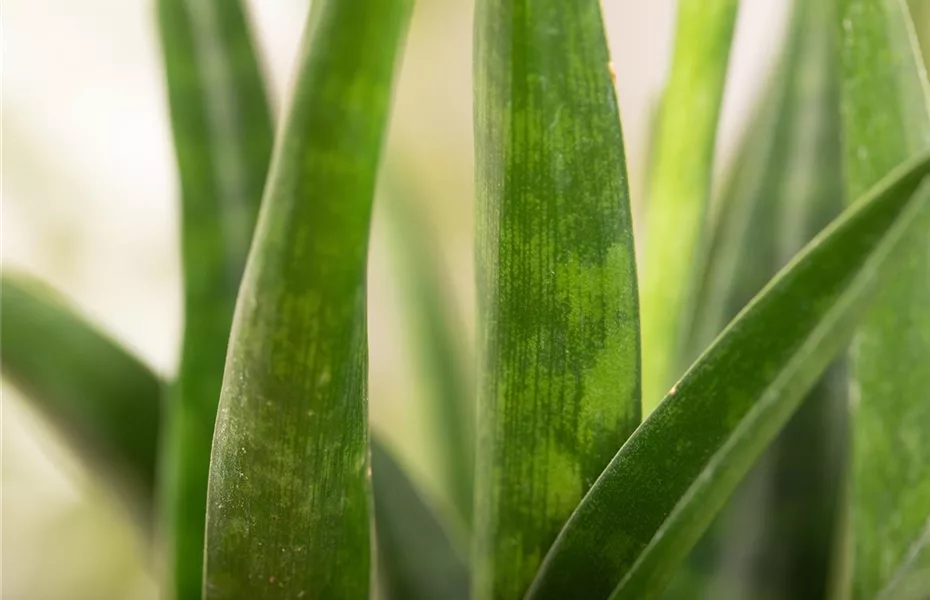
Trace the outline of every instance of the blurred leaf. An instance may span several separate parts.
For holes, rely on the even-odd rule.
[[[416,356],[428,386],[428,399],[425,413],[431,441],[430,451],[437,454],[443,486],[449,495],[460,523],[470,529],[472,515],[474,463],[474,395],[473,374],[462,347],[465,334],[451,313],[439,261],[437,244],[428,235],[426,225],[408,197],[415,192],[412,185],[395,176],[387,201],[387,212],[396,251],[401,294],[416,344]]]
[[[205,598],[298,598],[302,595],[331,598],[367,598],[369,587],[369,504],[365,272],[370,213],[395,64],[411,8],[410,0],[366,0],[350,3],[329,0],[308,21],[289,106],[276,147],[260,219],[238,302],[215,435],[208,494]]]
[[[697,355],[786,262],[843,208],[837,65],[830,2],[795,2],[786,53],[757,117],[750,120],[721,201],[720,225],[716,228],[693,318],[694,333],[689,344],[691,356]],[[836,365],[814,389],[739,488],[691,556],[691,569],[714,572],[690,577],[669,589],[669,597],[744,598],[825,598],[831,583],[844,469],[847,395],[842,365]]]
[[[170,394],[163,445],[163,506],[167,540],[167,572],[162,586],[178,600],[201,598],[206,496],[211,446],[232,315],[265,180],[273,136],[270,113],[245,14],[239,0],[158,0],[157,7],[182,200],[181,250],[183,259],[185,324],[179,376]]]
[[[373,483],[376,531],[379,554],[380,580],[385,600],[467,600],[469,596],[469,574],[464,560],[455,550],[445,529],[423,497],[387,450],[372,440],[372,479]]]
[[[930,184],[914,196],[914,191],[930,170],[930,155],[896,173],[823,232],[755,298],[673,388],[664,401],[623,446],[570,519],[545,560],[526,599],[565,598],[651,598],[660,594],[677,566],[703,532],[741,478],[795,410],[800,401],[848,339],[880,282],[888,281],[900,249],[922,235],[930,222]]]
[[[739,0],[681,0],[678,4],[676,40],[669,81],[661,104],[652,170],[649,174],[645,266],[643,273],[642,311],[643,363],[643,411],[646,415],[654,408],[676,376],[675,366],[682,347],[691,288],[696,282],[694,267],[709,202],[716,134]]]
[[[2,279],[0,349],[4,377],[14,383],[56,428],[92,471],[101,470],[120,498],[139,519],[147,532],[151,532],[153,514],[151,500],[154,490],[162,387],[158,378],[143,364],[81,317],[50,290],[33,280],[5,274]]]
[[[589,487],[640,420],[638,300],[627,179],[621,130],[598,0],[544,1],[478,0],[476,8],[476,173],[478,206],[479,340],[479,404],[475,508],[474,598],[522,598],[547,548]]]
[[[923,554],[930,563],[930,374],[927,361],[930,350],[930,228],[902,254],[900,274],[888,283],[875,306],[869,312],[853,343],[852,362],[854,454],[852,468],[852,503],[850,511],[853,545],[854,598],[874,598],[883,590],[892,597],[889,586],[905,585],[911,565]],[[930,149],[930,104],[926,76],[904,0],[842,0],[838,23],[842,38],[842,101],[847,187],[854,195],[909,158]]]

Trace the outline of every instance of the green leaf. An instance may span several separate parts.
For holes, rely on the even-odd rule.
[[[696,331],[689,344],[696,355],[796,252],[839,213],[843,205],[837,64],[831,3],[799,1],[795,3],[787,47],[779,69],[757,117],[750,120],[727,187],[721,200],[720,223],[712,244],[693,323]],[[713,569],[713,574],[693,575],[671,587],[681,594],[681,584],[703,592],[706,598],[825,598],[831,584],[844,466],[847,402],[844,367],[837,364],[812,391],[778,437],[748,475],[692,554],[691,569],[697,572]]]
[[[454,549],[447,532],[426,501],[388,451],[373,440],[371,458],[376,530],[379,560],[381,590],[385,600],[467,600],[469,592],[469,574],[464,560]]]
[[[427,399],[424,412],[430,436],[430,451],[436,454],[442,483],[454,509],[455,516],[467,529],[471,527],[473,497],[475,416],[473,374],[462,345],[465,335],[449,308],[449,297],[437,256],[437,246],[427,233],[427,227],[408,198],[418,193],[408,181],[398,175],[391,179],[386,205],[387,219],[391,229],[404,308],[416,344],[415,355],[427,386]]]
[[[850,510],[853,551],[853,598],[873,598],[889,586],[902,585],[912,562],[930,553],[930,419],[930,369],[927,365],[930,348],[930,236],[925,229],[923,238],[916,240],[901,257],[903,265],[897,277],[890,281],[865,319],[855,339],[852,352],[853,417],[852,502]],[[904,0],[842,0],[838,23],[842,38],[842,103],[847,186],[850,193],[857,193],[909,158],[930,149],[930,103],[926,76]]]
[[[162,386],[156,375],[138,360],[86,321],[48,289],[34,280],[4,274],[2,281],[0,342],[3,376],[23,391],[36,408],[48,419],[77,452],[77,456],[93,470],[100,470],[108,483],[149,532],[152,526],[152,499],[157,461],[156,448],[160,422]]]
[[[412,7],[410,0],[365,0],[358,2],[327,1],[308,22],[289,105],[276,146],[260,218],[238,301],[217,421],[208,489],[205,597],[262,599],[307,597],[368,598],[369,588],[369,504],[365,271],[370,213],[395,64]]]
[[[677,358],[683,350],[683,335],[688,326],[684,319],[695,282],[694,268],[709,201],[716,134],[739,0],[681,0],[678,4],[676,40],[670,76],[660,110],[653,167],[649,177],[650,198],[648,204],[645,265],[642,287],[643,387],[643,413],[651,412],[675,378]]]
[[[569,598],[651,598],[661,593],[673,572],[760,453],[776,435],[821,373],[845,344],[879,283],[889,280],[899,250],[923,234],[930,223],[930,187],[915,196],[914,191],[930,170],[930,155],[900,171],[848,211],[816,239],[757,296],[675,386],[663,402],[626,443],[579,506],[547,556],[526,599]]]
[[[164,587],[178,600],[201,598],[206,495],[211,446],[232,315],[267,172],[273,136],[270,113],[245,15],[239,0],[158,0],[157,7],[182,200],[181,252],[183,260],[185,324],[179,374],[169,396],[163,452],[162,488],[167,557]]]
[[[638,300],[623,141],[598,1],[479,0],[476,5],[475,95],[479,297],[479,401],[473,577],[473,598],[521,598],[531,581],[544,554],[583,495],[640,420]]]

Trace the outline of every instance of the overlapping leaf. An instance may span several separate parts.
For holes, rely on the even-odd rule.
[[[930,187],[915,191],[930,170],[930,156],[925,156],[900,171],[843,214],[763,290],[695,364],[617,454],[571,518],[547,556],[527,598],[533,600],[564,598],[649,598],[660,594],[673,572],[750,466],[789,418],[811,386],[845,344],[880,283],[888,281],[902,249],[923,236],[930,223]]]
[[[731,178],[720,201],[720,220],[711,244],[695,315],[689,354],[695,357],[783,265],[843,208],[837,64],[831,3],[796,1],[783,59],[757,116],[748,121],[742,148],[737,152]],[[824,598],[831,584],[841,503],[845,451],[847,399],[842,365],[837,365],[816,385],[770,448],[763,454],[689,559],[690,576],[679,575],[668,596],[679,598],[686,588],[703,598]]]
[[[409,0],[368,0],[352,3],[325,1],[309,19],[290,100],[276,148],[260,218],[238,302],[217,421],[208,489],[205,598],[295,598],[310,594],[331,598],[367,598],[369,586],[369,505],[365,272],[370,213],[395,64],[411,9]]]
[[[852,353],[852,382],[854,393],[851,509],[853,598],[873,598],[884,592],[885,597],[908,598],[904,591],[912,577],[926,581],[930,564],[930,398],[930,309],[930,226],[901,256],[902,268],[897,278],[890,281],[855,338]],[[930,148],[930,93],[913,26],[904,0],[841,0],[837,23],[842,39],[842,102],[847,188],[854,195],[909,158]],[[916,565],[925,560],[923,575]]]
[[[212,437],[234,304],[262,194],[272,143],[271,119],[259,66],[248,31],[247,19],[239,0],[157,0],[157,10],[181,191],[181,244],[185,323],[179,375],[168,396],[163,445],[163,521],[166,528],[166,590],[179,600],[200,599],[204,537],[204,513]]]
[[[157,443],[161,413],[162,385],[152,371],[79,316],[52,292],[34,280],[4,275],[0,297],[2,324],[0,328],[0,356],[4,377],[19,387],[71,445],[92,470],[100,470],[133,513],[139,516],[145,530],[149,532],[153,524],[152,500],[157,464]]]
[[[473,598],[517,599],[524,594],[548,546],[592,482],[639,421],[639,350],[637,290],[622,136],[598,0],[565,1],[479,0],[476,9],[476,176],[478,195],[479,349],[479,390]]]

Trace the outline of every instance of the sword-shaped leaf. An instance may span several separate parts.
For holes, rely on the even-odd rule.
[[[365,272],[370,214],[395,65],[412,5],[409,0],[364,0],[360,2],[325,1],[308,21],[290,100],[277,141],[261,213],[237,305],[214,441],[208,493],[205,598],[368,598],[369,589],[369,486]]]
[[[2,324],[0,328],[0,355],[3,376],[23,391],[32,404],[49,420],[92,471],[100,471],[131,511],[138,516],[145,530],[151,533],[153,512],[152,506],[158,457],[157,444],[161,412],[162,384],[151,370],[70,308],[51,291],[34,280],[3,275],[0,297]]]
[[[158,0],[157,6],[181,194],[181,245],[185,322],[179,374],[168,395],[164,437],[161,493],[167,557],[163,585],[167,596],[182,600],[199,600],[201,594],[206,496],[211,446],[233,311],[267,172],[273,136],[270,113],[245,14],[239,0]]]
[[[849,338],[880,282],[887,282],[902,249],[924,234],[930,222],[930,186],[914,193],[930,170],[930,156],[925,156],[896,173],[839,218],[819,236],[755,298],[673,388],[663,402],[623,446],[567,523],[547,556],[527,597],[531,600],[571,598],[650,598],[660,594],[677,567],[742,477],[796,409],[801,400]]]
[[[475,95],[479,297],[479,373],[473,598],[518,599],[524,594],[549,546],[585,492],[640,420],[638,298],[623,141],[598,0],[478,0],[476,7]]]
[[[851,505],[853,598],[872,599],[884,591],[886,597],[905,598],[906,579],[919,576],[918,562],[924,560],[924,578],[930,570],[930,365],[930,231],[928,227],[901,256],[903,266],[897,278],[891,279],[855,337],[852,350],[853,444]],[[857,194],[901,163],[930,148],[930,92],[905,0],[841,0],[837,24],[842,38],[842,105],[847,185],[850,194]],[[914,599],[925,596],[926,587]]]

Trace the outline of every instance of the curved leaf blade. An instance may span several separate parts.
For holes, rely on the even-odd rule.
[[[852,347],[852,382],[855,400],[852,413],[853,451],[851,475],[851,503],[853,598],[875,598],[886,586],[901,585],[914,551],[930,554],[926,532],[930,522],[930,370],[927,366],[930,343],[930,227],[902,256],[903,269],[885,288],[858,331]],[[866,187],[898,165],[930,148],[930,92],[906,3],[902,0],[841,0],[838,22],[842,44],[842,104],[847,188],[852,194]]]
[[[201,598],[207,481],[213,432],[233,311],[267,172],[273,136],[271,116],[246,17],[239,0],[158,0],[157,8],[173,134],[181,187],[181,244],[185,321],[179,375],[170,392],[162,449],[164,456],[162,500],[166,530],[166,568],[164,587],[178,600]]]
[[[642,280],[643,376],[643,413],[648,414],[656,406],[675,377],[678,358],[683,351],[683,337],[688,325],[684,319],[696,281],[693,274],[711,191],[711,179],[716,135],[739,0],[680,0],[678,5],[675,45],[670,76],[660,109],[653,167],[649,177],[650,198],[648,203],[645,264]]]
[[[215,434],[208,493],[205,598],[299,598],[301,594],[332,598],[363,598],[369,594],[369,504],[365,271],[370,212],[395,65],[412,5],[409,0],[366,0],[352,3],[328,0],[309,18],[290,103],[276,147],[259,222],[237,306]]]
[[[469,573],[464,560],[455,550],[446,530],[426,501],[388,450],[373,440],[371,460],[376,530],[379,558],[381,590],[386,600],[466,600],[469,596]]]
[[[650,598],[660,593],[679,564],[757,456],[775,436],[811,386],[849,338],[879,281],[886,279],[896,251],[921,234],[930,223],[930,188],[915,196],[914,191],[930,171],[930,155],[900,171],[839,218],[758,295],[676,385],[657,410],[632,435],[574,513],[547,556],[527,597],[531,600],[563,598]]]
[[[479,0],[476,5],[475,96],[479,314],[479,373],[473,598],[518,598],[524,594],[547,548],[594,479],[639,422],[639,348],[636,276],[622,135],[598,1]]]
[[[705,269],[705,275],[692,322],[697,326],[689,344],[693,356],[711,340],[795,253],[841,211],[844,204],[840,136],[838,54],[835,43],[833,3],[797,0],[794,6],[784,55],[760,110],[762,116],[748,120],[742,148],[736,155],[731,178],[720,201],[720,220]],[[844,488],[848,401],[845,367],[840,363],[830,368],[747,476],[693,552],[688,565],[693,573],[670,586],[668,598],[685,586],[706,598],[825,598],[835,578],[834,565]]]
[[[162,383],[150,369],[80,316],[40,283],[23,277],[4,275],[2,279],[0,345],[3,376],[20,388],[77,452],[77,456],[93,469],[101,469],[110,486],[149,531],[153,524],[152,500],[158,459],[157,446],[161,416]]]

